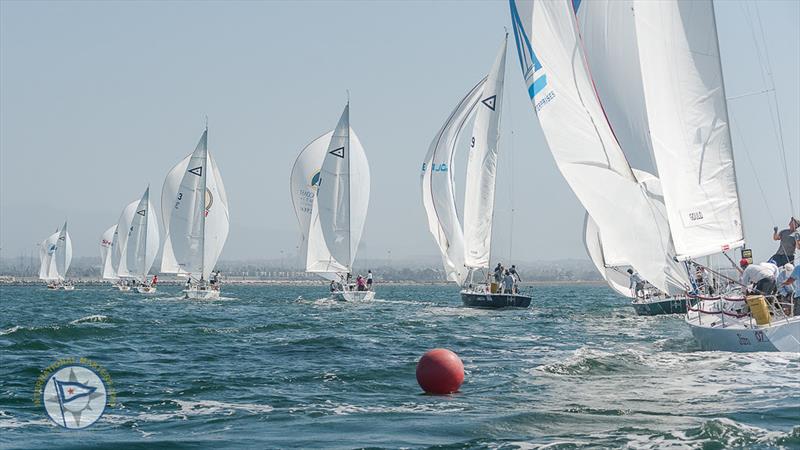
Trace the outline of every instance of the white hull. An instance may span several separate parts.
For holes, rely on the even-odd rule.
[[[735,317],[723,314],[710,314],[690,310],[686,317],[686,322],[689,326],[692,333],[702,350],[713,351],[748,352],[774,351],[783,352],[800,352],[800,316],[788,317],[773,317],[771,323],[766,325],[758,325],[748,315],[744,317]],[[701,308],[710,304],[710,302],[701,302]]]
[[[121,292],[130,292],[131,289],[130,286],[123,286],[119,285],[115,287]]]
[[[219,299],[220,295],[220,291],[212,289],[199,289],[192,287],[194,288],[187,289],[183,291],[185,299],[202,300],[210,300]]]
[[[137,286],[135,289],[137,293],[144,294],[152,294],[156,292],[156,287],[150,286]]]
[[[351,302],[370,301],[374,299],[375,293],[374,291],[335,291],[330,293],[330,298],[337,301]]]
[[[73,291],[75,290],[75,286],[73,285],[65,285],[60,287],[66,291]]]

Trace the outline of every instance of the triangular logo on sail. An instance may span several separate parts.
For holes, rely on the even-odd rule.
[[[330,151],[329,154],[331,154],[340,158],[344,158],[345,157],[344,153],[345,149],[344,147],[341,147]]]
[[[142,216],[145,216],[146,212],[146,210],[144,209],[142,210],[140,210],[135,213]]]
[[[199,167],[193,168],[188,170],[188,172],[193,174],[197,176],[202,176],[203,168],[202,166],[197,166]]]
[[[495,111],[496,94],[491,96],[483,100],[482,101],[483,104],[493,111]]]

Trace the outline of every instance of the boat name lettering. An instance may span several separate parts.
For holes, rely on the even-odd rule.
[[[556,95],[554,91],[550,91],[540,100],[536,103],[535,108],[538,113],[544,106],[545,106],[554,99]]]
[[[739,344],[742,345],[751,345],[750,341],[747,337],[741,336],[741,335],[737,333],[738,338],[739,340]]]
[[[758,330],[754,332],[755,336],[755,337],[758,342],[762,342],[766,341],[764,332],[762,330]]]
[[[446,172],[448,171],[448,167],[446,163],[436,164],[435,163],[431,165],[431,172]],[[427,170],[427,163],[423,163],[422,168],[423,172]]]

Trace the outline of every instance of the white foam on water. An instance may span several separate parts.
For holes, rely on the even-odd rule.
[[[69,322],[72,325],[76,325],[84,323],[101,322],[106,322],[110,320],[108,316],[96,314],[97,315],[92,315],[80,318]]]

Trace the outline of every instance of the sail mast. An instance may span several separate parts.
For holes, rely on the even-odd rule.
[[[207,175],[209,167],[209,157],[207,141],[208,139],[207,132],[208,134],[207,119],[204,134],[204,159],[201,174],[201,186],[200,205],[201,209],[200,222],[200,227],[201,231],[200,236],[200,269],[201,279],[203,279],[205,270],[205,244],[206,222],[207,213],[206,209],[207,183]]]

